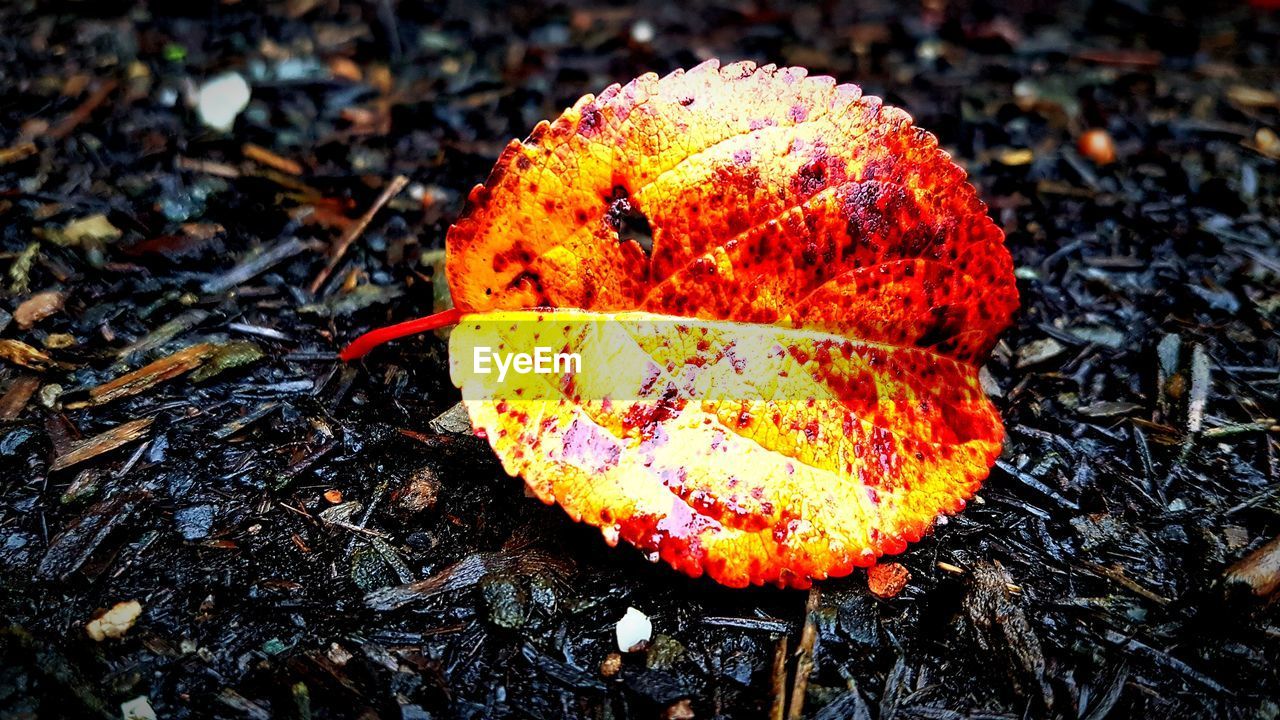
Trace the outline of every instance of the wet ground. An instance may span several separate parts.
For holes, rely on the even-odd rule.
[[[912,579],[896,599],[874,598],[864,572],[822,585],[806,717],[1274,717],[1280,714],[1280,634],[1265,544],[1280,532],[1278,404],[1280,20],[1242,2],[1153,10],[1143,3],[1099,2],[960,8],[943,2],[788,5],[690,3],[646,9],[328,1],[101,3],[6,3],[0,19],[0,291],[0,656],[0,718],[121,716],[121,702],[167,717],[596,718],[764,717],[771,705],[780,637],[795,649],[806,614],[804,592],[726,589],[681,577],[527,497],[479,441],[440,416],[456,404],[439,338],[404,340],[351,367],[337,362],[336,349],[366,328],[431,312],[444,232],[503,145],[589,91],[714,57],[805,65],[904,107],[968,167],[1013,251],[1024,307],[986,368],[1010,440],[979,501],[900,557]],[[227,72],[243,78],[252,96],[222,131],[199,97]],[[647,651],[616,657],[615,624],[631,606],[651,617],[655,635]],[[133,599],[142,613],[121,639],[92,640],[84,627],[101,611]],[[380,207],[380,192],[399,174],[409,185]]]

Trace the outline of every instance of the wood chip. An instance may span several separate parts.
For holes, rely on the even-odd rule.
[[[16,162],[31,156],[37,153],[37,149],[33,142],[24,142],[10,147],[0,148],[0,166]]]
[[[33,369],[42,371],[56,364],[51,357],[38,349],[20,341],[12,339],[0,339],[0,360],[4,360],[14,364]]]
[[[144,354],[153,351],[179,335],[195,327],[206,320],[210,316],[207,311],[199,309],[190,309],[165,323],[147,335],[117,352],[117,358],[127,359],[136,354]]]
[[[875,564],[867,570],[869,592],[882,599],[890,599],[897,596],[907,585],[911,577],[909,570],[900,563],[892,562]]]
[[[23,375],[13,380],[6,392],[0,396],[0,421],[7,421],[15,419],[26,407],[30,399],[40,385],[39,377],[32,375]]]
[[[76,219],[63,227],[46,230],[45,237],[56,244],[69,247],[79,246],[89,242],[111,243],[123,236],[123,232],[112,224],[105,214],[98,213]]]
[[[1228,568],[1225,575],[1225,582],[1229,585],[1244,585],[1255,595],[1262,598],[1272,596],[1280,587],[1280,537],[1276,537]]]
[[[73,443],[67,452],[57,457],[50,466],[51,471],[62,470],[124,446],[145,436],[149,428],[154,421],[154,417],[146,417],[124,423],[92,437]]]
[[[141,393],[159,383],[174,378],[199,367],[215,354],[218,349],[215,345],[208,343],[200,343],[178,351],[134,371],[88,390],[88,400],[66,403],[67,409],[75,409],[93,405],[99,405]]]
[[[234,288],[286,260],[306,250],[308,244],[296,238],[286,238],[256,253],[250,253],[228,271],[207,280],[201,285],[201,291],[207,294],[218,294]]]
[[[1086,417],[1099,418],[1105,418],[1128,415],[1136,410],[1140,410],[1142,406],[1136,403],[1121,401],[1101,401],[1079,408],[1078,413]]]
[[[97,642],[101,642],[107,639],[117,639],[124,636],[142,614],[142,605],[136,600],[129,600],[115,605],[100,616],[93,619],[86,625],[86,632],[90,638]]]
[[[13,318],[19,327],[25,330],[30,328],[40,321],[56,313],[63,307],[66,297],[65,293],[58,291],[46,291],[35,294],[21,303],[13,313]]]
[[[1127,66],[1145,68],[1153,68],[1159,66],[1162,61],[1163,57],[1159,52],[1140,50],[1118,49],[1098,49],[1078,52],[1075,57],[1081,61],[1112,66]]]
[[[1235,105],[1251,109],[1272,107],[1280,109],[1280,95],[1271,91],[1243,85],[1232,85],[1226,92],[1227,99]]]
[[[67,137],[82,123],[88,119],[93,113],[111,94],[118,86],[118,81],[114,79],[109,79],[102,82],[90,96],[49,130],[45,135],[50,139],[57,140]]]
[[[1118,564],[1108,566],[1084,560],[1079,560],[1079,565],[1091,571],[1096,574],[1109,579],[1138,595],[1161,605],[1168,605],[1171,601],[1167,598],[1155,593],[1126,575],[1123,567]]]
[[[241,172],[235,167],[229,164],[221,162],[184,157],[178,157],[175,164],[179,169],[211,175],[228,179],[236,179],[241,177]]]
[[[1054,338],[1045,338],[1031,342],[1018,349],[1016,365],[1019,369],[1044,362],[1064,352],[1066,348]]]

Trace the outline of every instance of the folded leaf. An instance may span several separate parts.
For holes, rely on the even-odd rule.
[[[537,496],[602,529],[611,544],[622,538],[694,577],[706,573],[723,584],[736,587],[767,582],[803,587],[812,579],[844,574],[919,539],[940,513],[958,511],[977,488],[999,452],[1003,432],[998,415],[979,387],[974,367],[926,350],[856,341],[820,331],[722,321],[702,321],[638,312],[604,314],[560,310],[497,312],[463,317],[450,338],[451,372],[474,423],[487,436],[508,472],[522,476]],[[538,347],[578,354],[578,371],[499,373],[492,363],[475,363],[477,353],[534,354]]]

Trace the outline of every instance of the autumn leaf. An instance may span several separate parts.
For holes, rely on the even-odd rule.
[[[600,528],[611,544],[623,539],[694,577],[704,573],[729,586],[768,583],[798,587],[866,565],[919,539],[941,513],[957,512],[980,485],[1000,450],[1004,428],[977,380],[977,369],[1018,304],[1011,263],[1003,238],[961,170],[905,113],[826,77],[808,77],[803,69],[710,62],[660,79],[652,74],[582,99],[555,121],[540,123],[526,141],[510,143],[447,237],[447,276],[459,323],[450,340],[451,371],[477,430],[486,436],[508,472],[523,477],[535,495]],[[573,351],[582,359],[577,373],[478,373],[478,350],[532,354],[539,346]],[[346,355],[393,335],[384,331]]]

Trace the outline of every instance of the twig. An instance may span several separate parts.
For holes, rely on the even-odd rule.
[[[720,616],[710,616],[702,619],[702,623],[708,625],[741,629],[778,634],[789,633],[792,629],[792,625],[786,621],[768,619]]]
[[[821,589],[815,584],[810,590],[806,605],[806,615],[797,656],[796,674],[794,680],[786,720],[801,720],[804,702],[810,675],[813,669],[813,653],[817,632],[817,614],[821,599]]]
[[[258,254],[248,257],[223,274],[206,280],[201,287],[201,291],[207,294],[219,294],[230,290],[282,262],[306,250],[309,245],[296,238],[287,238],[267,248]]]
[[[1195,438],[1200,435],[1203,426],[1204,414],[1211,388],[1212,381],[1208,355],[1201,344],[1193,345],[1191,361],[1190,387],[1186,423],[1187,436],[1180,454],[1180,459],[1185,460],[1189,455],[1194,445]]]
[[[10,147],[0,148],[0,166],[6,165],[26,158],[37,153],[38,151],[34,143],[28,142],[24,142]]]
[[[1078,505],[1060,494],[1036,478],[1005,461],[997,461],[996,466],[1007,474],[1062,506],[1073,511],[1079,509]]]
[[[11,383],[9,388],[0,398],[0,421],[7,421],[16,419],[27,406],[31,398],[41,385],[38,377],[34,375],[20,375]]]
[[[788,637],[783,635],[778,640],[773,661],[771,686],[772,690],[772,702],[769,716],[769,720],[783,720],[785,714],[787,697],[786,688],[787,673],[786,672],[788,643]]]
[[[228,164],[214,161],[191,158],[179,156],[175,162],[176,167],[181,170],[202,173],[230,179],[238,179],[243,175],[238,169]]]
[[[1183,661],[1163,651],[1143,643],[1114,630],[1106,630],[1103,636],[1107,641],[1130,653],[1149,658],[1159,665],[1173,670],[1191,679],[1216,692],[1231,696],[1235,694],[1212,678],[1196,670]]]
[[[399,175],[392,180],[365,213],[352,225],[347,229],[339,239],[327,264],[315,278],[309,288],[311,293],[316,293],[332,273],[345,255],[352,243],[362,234],[378,211],[407,185],[409,179],[405,176]]]
[[[936,561],[936,567],[949,573],[959,575],[964,574],[967,572],[964,568],[948,562],[942,561]],[[1006,590],[1014,594],[1022,594],[1022,586],[1006,581],[1005,586]]]
[[[118,82],[114,79],[108,79],[101,84],[88,98],[45,133],[52,140],[59,140],[64,138],[90,117],[95,110],[103,103],[118,86]]]
[[[302,175],[304,171],[303,167],[297,162],[273,152],[266,148],[252,143],[247,143],[242,146],[242,152],[245,157],[257,163],[286,174],[296,176]]]
[[[1160,605],[1169,605],[1170,600],[1146,588],[1124,574],[1123,570],[1116,567],[1111,567],[1083,560],[1078,560],[1079,565],[1096,574],[1109,579],[1137,594]]]
[[[1275,432],[1280,431],[1280,427],[1275,419],[1269,418],[1261,421],[1228,425],[1204,430],[1201,435],[1201,439],[1219,439],[1241,434],[1256,432]]]

